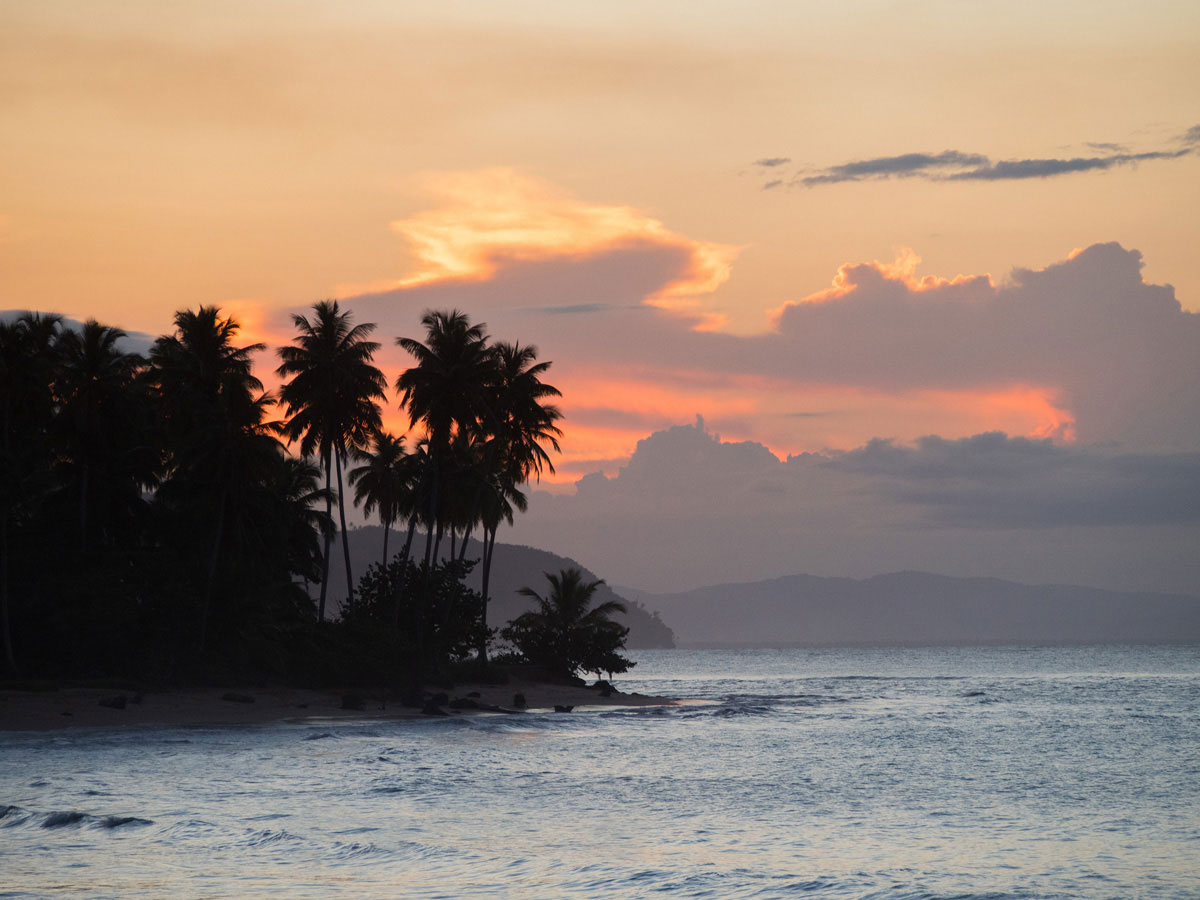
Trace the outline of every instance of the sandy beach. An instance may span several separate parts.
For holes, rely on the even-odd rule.
[[[288,720],[331,720],[427,718],[419,709],[401,706],[398,700],[367,691],[256,687],[243,689],[213,688],[140,693],[109,688],[67,688],[45,691],[0,690],[0,731],[42,731],[69,728],[98,728],[144,726],[207,726],[246,725]],[[675,701],[667,698],[617,692],[603,698],[597,689],[514,680],[504,685],[463,684],[444,691],[449,702],[440,706],[448,716],[503,714],[486,709],[491,706],[513,711],[515,694],[524,694],[527,711],[549,711],[558,706],[571,706],[578,710],[596,707],[672,705]],[[483,709],[451,708],[453,701],[468,707],[473,702]]]

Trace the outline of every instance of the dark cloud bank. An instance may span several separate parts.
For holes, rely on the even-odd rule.
[[[1031,583],[1077,583],[1122,590],[1154,590],[1200,595],[1200,565],[1194,550],[1200,540],[1200,453],[1123,453],[1106,447],[1075,447],[990,433],[959,440],[928,437],[910,447],[880,440],[848,453],[802,454],[781,461],[757,442],[722,442],[699,424],[662,430],[641,441],[629,463],[612,479],[597,473],[580,480],[575,496],[534,495],[529,514],[517,522],[517,540],[578,557],[615,582],[658,592],[797,573],[862,577],[905,568],[965,576],[993,576]]]
[[[986,155],[949,149],[936,154],[918,152],[847,162],[816,171],[797,172],[789,183],[775,176],[762,187],[766,190],[788,183],[805,187],[869,180],[918,178],[933,181],[1002,181],[1043,179],[1080,172],[1100,171],[1145,162],[1176,159],[1193,154],[1200,143],[1200,126],[1194,126],[1178,138],[1171,147],[1131,154],[1120,144],[1088,142],[1088,149],[1101,152],[1094,155],[1063,158],[1029,158],[994,161]],[[775,168],[791,161],[784,157],[757,160],[756,166]]]

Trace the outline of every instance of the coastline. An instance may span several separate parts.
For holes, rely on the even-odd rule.
[[[108,688],[66,688],[42,691],[0,689],[0,732],[51,731],[73,728],[103,729],[141,727],[213,727],[266,724],[274,722],[314,720],[329,721],[432,719],[458,716],[553,711],[556,706],[570,706],[578,710],[596,707],[667,706],[677,704],[675,699],[623,692],[603,697],[598,689],[514,679],[503,685],[462,684],[444,691],[450,701],[474,701],[480,708],[455,709],[443,703],[444,716],[428,715],[416,708],[401,706],[398,699],[356,690],[284,688],[280,687],[234,689],[224,688],[184,689],[139,693]],[[512,704],[516,693],[525,695],[526,710],[516,710]],[[362,702],[347,709],[347,697],[355,697]]]

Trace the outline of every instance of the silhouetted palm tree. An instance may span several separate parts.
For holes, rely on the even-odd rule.
[[[4,473],[0,479],[0,621],[5,666],[13,676],[18,673],[11,632],[9,586],[9,529],[23,518],[49,482],[49,453],[48,433],[53,417],[54,342],[62,321],[62,316],[27,313],[12,320],[0,321],[0,472]]]
[[[390,529],[400,516],[410,514],[412,509],[412,485],[413,477],[411,460],[405,449],[405,437],[397,437],[381,431],[374,438],[374,451],[363,455],[367,462],[349,472],[349,483],[355,487],[355,505],[362,505],[364,514],[369,515],[377,509],[384,532],[382,564],[387,566]]]
[[[541,381],[551,362],[536,363],[537,351],[535,346],[501,342],[494,345],[495,371],[489,408],[491,415],[490,487],[489,510],[484,519],[484,549],[482,563],[481,622],[486,635],[490,573],[498,528],[502,520],[512,524],[512,505],[524,512],[525,498],[518,488],[532,476],[539,479],[543,470],[555,471],[546,446],[558,451],[561,431],[554,423],[562,416],[557,406],[545,402],[547,398],[562,396],[558,389]],[[486,638],[479,648],[480,659],[486,659]]]
[[[236,519],[229,508],[245,498],[249,486],[262,483],[280,446],[272,435],[277,426],[264,420],[272,399],[251,371],[250,354],[265,348],[260,343],[237,348],[232,342],[241,326],[231,317],[221,317],[218,307],[201,307],[195,312],[186,309],[175,314],[176,334],[157,338],[151,350],[151,366],[146,375],[157,390],[165,415],[170,455],[170,478],[159,495],[164,502],[209,508],[212,535],[201,608],[199,647],[205,648],[210,608],[228,525]]]
[[[629,629],[612,620],[613,614],[626,612],[624,605],[616,601],[607,601],[592,607],[593,596],[604,581],[585,582],[580,568],[572,567],[555,574],[545,573],[551,589],[544,597],[529,587],[520,588],[519,594],[534,599],[537,608],[518,617],[512,625],[529,637],[524,652],[535,657],[534,661],[549,666],[560,674],[569,675],[579,668],[585,671],[624,671],[621,665],[629,662],[616,655]]]
[[[426,312],[421,321],[426,331],[426,342],[406,337],[397,338],[397,343],[416,359],[416,365],[402,372],[395,383],[402,396],[402,405],[408,409],[411,425],[421,424],[427,436],[432,477],[429,516],[439,540],[445,523],[441,503],[450,466],[451,440],[457,432],[472,430],[487,414],[488,387],[493,377],[496,362],[488,347],[484,324],[471,324],[466,314],[454,310],[447,312]],[[426,542],[425,565],[429,565],[435,548],[431,542],[434,536],[432,527]]]
[[[141,355],[120,350],[119,344],[126,332],[89,319],[80,330],[63,329],[56,342],[57,358],[55,434],[63,465],[78,496],[79,549],[88,550],[90,505],[98,505],[101,512],[99,529],[103,538],[112,536],[113,517],[125,513],[135,516],[144,504],[141,493],[156,484],[159,455],[148,434],[151,417],[148,398],[135,379],[146,363]]]
[[[292,379],[281,388],[281,400],[286,404],[289,420],[284,430],[290,442],[299,439],[303,456],[319,455],[326,473],[326,489],[330,489],[331,469],[337,468],[338,498],[348,595],[354,596],[346,527],[342,469],[349,452],[360,452],[368,448],[371,437],[381,429],[380,401],[385,399],[386,377],[371,362],[380,344],[366,339],[375,328],[374,323],[351,324],[351,313],[341,311],[336,299],[315,303],[312,321],[300,314],[291,317],[299,333],[293,345],[278,349],[282,363],[276,372]],[[329,544],[327,536],[318,617],[323,621],[328,584]]]

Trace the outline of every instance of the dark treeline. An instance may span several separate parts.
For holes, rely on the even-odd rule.
[[[393,383],[374,364],[373,324],[357,323],[332,300],[294,317],[296,339],[276,351],[283,387],[274,398],[253,374],[251,358],[266,347],[238,343],[238,323],[213,306],[176,313],[173,332],[154,341],[147,357],[130,352],[124,331],[91,320],[74,328],[55,315],[29,313],[0,322],[0,472],[0,616],[7,678],[134,678],[163,682],[282,679],[298,683],[418,683],[467,660],[483,666],[495,631],[487,621],[488,576],[498,528],[526,507],[521,485],[553,468],[549,453],[558,449],[556,389],[541,380],[548,368],[532,346],[492,341],[482,327],[456,311],[426,313],[423,337],[397,339],[414,361]],[[351,573],[344,502],[350,495],[385,526],[379,563],[365,573]],[[336,622],[325,622],[329,566],[343,564],[353,590]],[[387,434],[380,423],[387,403],[398,403],[410,419],[410,437]],[[465,589],[462,576],[474,565],[482,566],[482,593]],[[622,629],[610,622],[604,631],[615,655]]]

